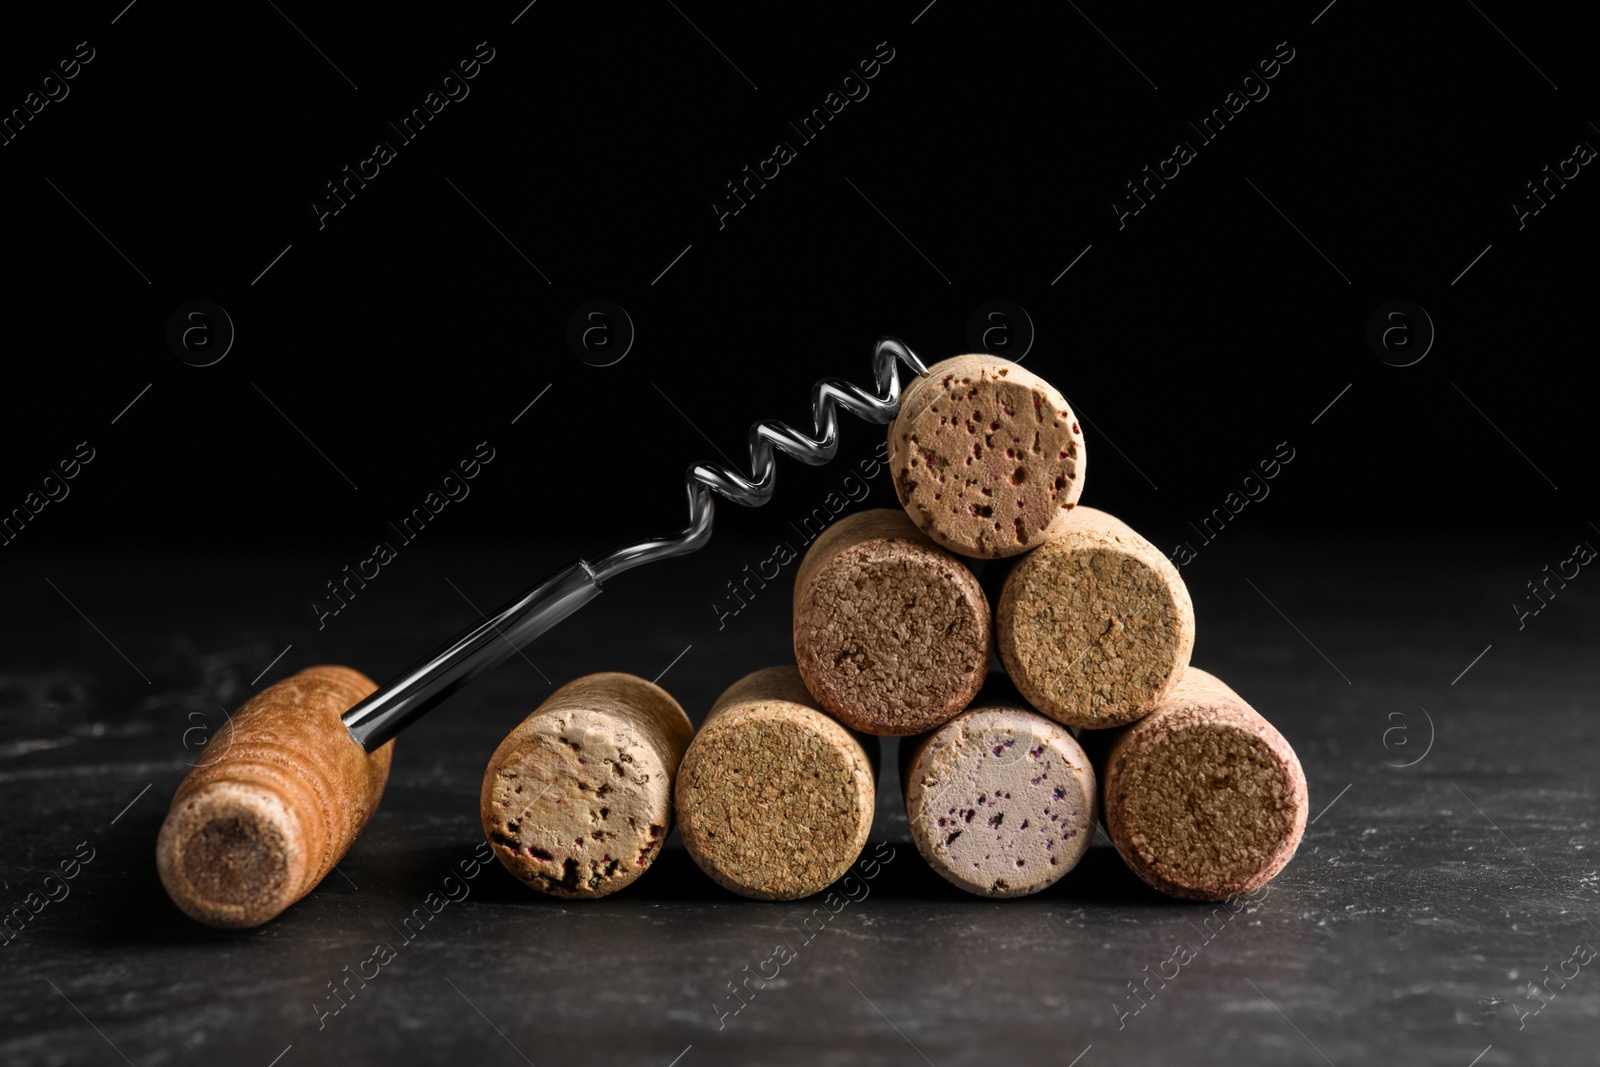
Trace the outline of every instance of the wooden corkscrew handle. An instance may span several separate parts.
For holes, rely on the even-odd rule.
[[[157,865],[168,896],[189,916],[214,927],[241,928],[264,924],[309,893],[346,853],[378,806],[388,777],[393,741],[368,754],[351,736],[339,716],[377,688],[360,672],[341,666],[316,666],[276,683],[249,700],[207,746],[208,755],[190,771],[176,792],[157,841]]]

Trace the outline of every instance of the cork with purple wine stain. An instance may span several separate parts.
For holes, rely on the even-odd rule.
[[[1098,804],[1094,771],[1087,756],[1067,729],[1017,700],[985,695],[972,707],[929,734],[901,743],[902,787],[912,838],[926,862],[947,881],[975,895],[1007,899],[1037,893],[1057,881],[1079,862],[1092,840]]]

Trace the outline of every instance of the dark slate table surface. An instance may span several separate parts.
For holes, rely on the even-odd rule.
[[[909,842],[888,744],[870,854],[884,861],[835,915],[821,901],[745,902],[704,878],[675,839],[636,885],[602,902],[561,902],[529,892],[491,863],[334,1014],[328,985],[355,970],[482,840],[476,801],[484,763],[501,736],[562,679],[604,668],[661,678],[698,721],[727,682],[786,656],[788,590],[776,582],[719,630],[709,602],[761,549],[732,543],[628,576],[596,604],[400,738],[385,803],[353,850],[313,895],[262,929],[223,933],[191,923],[166,900],[154,870],[153,841],[185,763],[168,727],[199,705],[235,705],[271,680],[314,662],[347,662],[381,679],[569,557],[552,546],[416,550],[318,633],[305,603],[338,566],[318,552],[60,554],[8,559],[1,577],[8,630],[0,661],[0,895],[7,910],[48,886],[55,895],[0,951],[0,1062],[42,1064],[480,1063],[485,1064],[1044,1064],[1567,1064],[1593,1058],[1600,1031],[1600,966],[1587,962],[1600,937],[1594,764],[1600,602],[1581,576],[1520,628],[1511,603],[1563,545],[1416,537],[1367,542],[1225,535],[1185,570],[1201,622],[1195,662],[1223,676],[1286,733],[1305,764],[1314,819],[1298,855],[1263,898],[1235,915],[1161,897],[1134,880],[1102,837],[1078,868],[1045,893],[1000,903],[963,895],[930,872]],[[793,953],[774,979],[735,1000],[731,987],[764,970],[781,942]],[[45,880],[62,862],[93,855],[69,883]]]

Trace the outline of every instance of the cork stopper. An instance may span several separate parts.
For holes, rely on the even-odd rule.
[[[792,665],[758,670],[735,683],[719,697],[683,759],[675,787],[680,831],[692,859],[717,883],[736,893],[759,900],[792,900],[818,892],[844,875],[863,849],[873,820],[876,785],[876,761],[856,736],[821,710]]]
[[[1222,901],[1259,888],[1276,875],[1294,855],[1306,825],[1308,796],[1301,764],[1283,736],[1222,681],[1196,668],[1188,667],[1172,694],[1145,718],[1109,736],[1100,778],[1107,833],[1127,864],[1152,887],[1179,898]]]
[[[1193,605],[1179,572],[1161,551],[1111,514],[1080,505],[1060,534],[1019,561],[1005,580],[996,608],[997,643],[1000,660],[1024,697],[1040,711],[1063,723],[1094,729],[1124,725],[1146,715],[1173,690],[1189,660],[1196,635]]]
[[[1044,379],[1003,358],[973,353],[941,361],[907,387],[889,435],[889,463],[899,500],[916,525],[942,546],[963,555],[987,558],[1007,557],[1025,552],[1060,532],[1081,494],[1085,467],[1084,442],[1078,423],[1062,395]]]
[[[502,741],[487,765],[480,796],[480,812],[485,833],[502,865],[524,884],[553,896],[571,899],[601,898],[626,886],[642,875],[658,854],[672,824],[672,783],[694,730],[680,705],[664,689],[628,673],[607,672],[583,676],[560,687]]]
[[[381,800],[392,756],[392,742],[369,755],[350,737],[339,716],[377,688],[365,675],[343,666],[312,667],[272,685],[247,702],[206,748],[219,754],[195,766],[178,787],[157,841],[157,868],[168,895],[187,915],[215,927],[242,928],[263,924],[309,893],[347,852]]]
[[[977,579],[962,560],[937,546],[898,509],[875,509],[852,514],[831,525],[809,548],[796,576],[792,632],[798,668],[806,687],[823,707],[852,729],[876,735],[903,736],[924,732],[946,721],[966,707],[983,683],[993,646],[989,604]]]
[[[1034,894],[1055,882],[1078,863],[1092,840],[1097,807],[1095,777],[1087,757],[1067,729],[1018,703],[983,703],[917,741],[902,776],[906,810],[913,840],[927,863],[950,883],[976,895],[1005,898]]]

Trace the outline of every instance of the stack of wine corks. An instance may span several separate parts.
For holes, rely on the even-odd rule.
[[[902,509],[868,510],[842,518],[812,544],[796,573],[792,616],[795,663],[756,671],[728,686],[691,739],[687,716],[664,690],[626,674],[596,675],[563,686],[499,747],[483,784],[483,824],[503,863],[526,884],[561,897],[600,896],[627,885],[648,866],[675,818],[692,859],[719,885],[754,900],[792,900],[824,890],[856,862],[873,823],[880,736],[899,737],[903,800],[917,850],[944,879],[973,894],[1004,899],[1039,892],[1070,871],[1088,849],[1098,819],[1127,864],[1148,884],[1170,895],[1218,901],[1255,889],[1277,874],[1292,856],[1305,826],[1307,798],[1301,766],[1283,736],[1225,684],[1188,664],[1195,640],[1194,608],[1178,571],[1158,549],[1115,516],[1079,505],[1086,465],[1082,431],[1064,396],[1037,375],[998,357],[966,354],[936,365],[908,387],[889,435],[889,463]],[[1003,568],[993,607],[974,567]]]
[[[1218,901],[1257,888],[1279,872],[1295,851],[1304,829],[1308,797],[1301,765],[1284,737],[1225,684],[1188,664],[1196,636],[1193,605],[1178,571],[1157,548],[1111,514],[1076,505],[1083,487],[1084,447],[1078,422],[1060,393],[1034,374],[994,357],[968,354],[937,364],[908,390],[890,434],[890,465],[899,499],[917,527],[943,548],[974,558],[1020,557],[1008,566],[995,606],[994,637],[1000,661],[1022,699],[978,705],[905,749],[903,783],[913,836],[927,861],[952,883],[988,896],[1011,896],[1036,891],[1060,877],[1087,845],[1087,834],[1065,831],[1093,826],[1096,792],[1108,835],[1126,862],[1147,884],[1175,896]],[[1095,771],[1064,726],[1074,727],[1097,758]],[[1037,761],[1049,759],[1054,780],[1036,774]],[[1038,829],[1045,798],[1050,800],[1048,831]],[[1038,864],[1043,836],[1049,862]]]

